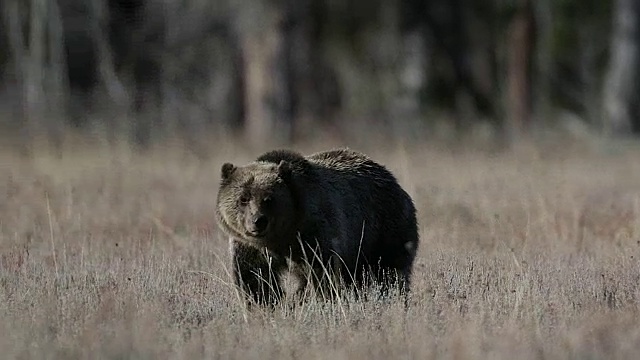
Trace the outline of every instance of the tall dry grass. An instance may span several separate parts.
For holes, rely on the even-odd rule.
[[[640,356],[640,328],[638,313],[640,269],[640,164],[637,151],[620,151],[613,154],[546,146],[518,155],[471,151],[453,152],[425,145],[358,146],[391,169],[414,198],[419,212],[421,243],[414,274],[412,306],[405,314],[401,303],[349,302],[330,304],[311,299],[300,307],[246,312],[229,281],[227,243],[214,223],[214,205],[220,166],[223,161],[245,162],[258,154],[230,143],[217,145],[207,156],[193,156],[172,146],[141,155],[125,149],[77,148],[52,157],[43,151],[26,160],[4,150],[0,157],[0,352],[5,359],[43,358],[140,359],[152,358],[279,359],[295,358],[366,359],[631,359]],[[321,143],[297,147],[309,153],[335,144]]]

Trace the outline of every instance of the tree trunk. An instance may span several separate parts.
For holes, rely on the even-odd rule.
[[[8,0],[5,5],[5,14],[13,58],[16,82],[20,96],[20,118],[22,122],[19,126],[21,134],[20,145],[20,152],[27,156],[31,153],[29,147],[40,141],[39,133],[43,113],[42,109],[44,97],[43,81],[44,75],[46,34],[44,25],[46,21],[46,2],[42,0],[31,0],[26,5],[16,0]],[[28,37],[24,33],[24,22],[28,23]],[[26,42],[22,41],[26,38]]]
[[[5,25],[10,45],[11,61],[14,66],[14,77],[19,100],[18,128],[21,134],[18,145],[21,153],[28,156],[31,152],[31,147],[45,144],[52,145],[58,153],[62,146],[61,119],[64,114],[64,100],[67,93],[64,50],[62,50],[63,32],[60,12],[56,1],[48,2],[44,0],[32,0],[22,3],[17,0],[9,0],[4,5]]]
[[[640,132],[639,114],[638,110],[640,85],[638,84],[640,60],[640,4],[635,0],[617,0],[614,12],[614,27],[611,42],[611,50],[608,70],[606,76],[604,92],[604,122],[603,131],[609,135],[622,135],[631,132],[636,133]]]
[[[531,129],[531,79],[535,37],[535,22],[531,0],[523,0],[512,19],[508,28],[507,49],[508,53],[507,64],[507,123],[508,139],[512,142],[528,136]]]
[[[47,14],[46,19],[48,35],[47,39],[49,56],[49,67],[47,76],[50,80],[45,84],[50,91],[47,95],[47,107],[49,114],[47,121],[47,135],[50,143],[58,156],[61,156],[62,146],[62,119],[66,118],[66,106],[69,96],[69,87],[66,66],[67,62],[64,50],[64,32],[61,13],[57,1],[47,1]]]
[[[289,141],[291,136],[291,125],[293,121],[293,104],[291,63],[292,39],[289,29],[285,26],[281,26],[286,11],[264,0],[258,17],[259,7],[244,10],[252,13],[242,16],[240,27],[242,54],[243,52],[245,80],[245,100],[246,108],[245,131],[249,142],[259,144],[268,141]],[[252,18],[256,23],[249,23]]]
[[[23,155],[28,155],[28,148],[27,144],[31,141],[29,129],[26,116],[25,105],[25,70],[23,65],[26,59],[25,51],[24,36],[22,28],[23,15],[20,4],[18,0],[10,0],[3,3],[3,11],[5,27],[8,33],[7,37],[11,54],[10,61],[14,68],[14,76],[16,91],[19,94],[18,99],[18,113],[16,117],[17,120],[15,126],[19,134],[19,139],[16,140],[19,152]]]
[[[44,77],[46,73],[46,53],[45,49],[46,43],[46,27],[47,9],[46,0],[31,0],[30,4],[28,54],[26,64],[25,79],[25,111],[28,127],[35,145],[39,145],[44,140],[42,132],[45,100],[44,93]]]

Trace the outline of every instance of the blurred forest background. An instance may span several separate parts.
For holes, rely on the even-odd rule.
[[[629,0],[229,0],[1,0],[0,4],[0,125],[1,141],[29,152],[29,144],[42,141],[59,148],[69,133],[99,136],[110,144],[125,141],[143,148],[173,136],[185,137],[190,144],[207,143],[220,136],[240,135],[252,143],[274,138],[284,142],[301,141],[323,131],[334,135],[365,128],[406,137],[452,135],[456,140],[478,128],[487,129],[495,141],[511,144],[531,136],[534,129],[572,126],[607,135],[631,136],[640,132],[640,1]]]

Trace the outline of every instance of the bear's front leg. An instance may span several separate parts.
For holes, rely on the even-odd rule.
[[[342,287],[344,286],[335,268],[331,266],[331,261],[313,263],[305,262],[295,264],[293,271],[294,275],[299,279],[299,285],[296,292],[300,302],[309,289],[309,284],[313,288],[316,296],[321,301],[332,299],[341,294]]]
[[[233,266],[233,274],[235,283],[244,293],[247,300],[252,300],[256,303],[262,306],[274,306],[281,300],[284,293],[280,281],[281,272],[286,268],[286,261],[278,257],[268,256],[265,251],[238,241],[231,238],[231,247]]]

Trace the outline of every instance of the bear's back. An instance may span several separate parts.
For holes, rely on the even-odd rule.
[[[384,182],[391,181],[395,182],[395,178],[386,168],[370,159],[369,157],[362,153],[345,148],[341,148],[317,153],[307,156],[308,161],[315,165],[319,168],[328,170],[331,172],[336,172],[348,178],[357,178],[364,177],[371,181],[380,181]]]
[[[400,214],[410,217],[413,210],[413,205],[409,196],[401,187],[392,173],[382,165],[377,163],[364,154],[347,149],[337,149],[309,155],[307,159],[313,165],[317,186],[323,189],[323,193],[335,203],[340,205],[340,210],[355,221],[359,232],[362,225],[362,218],[367,218],[367,223],[377,228],[384,227],[387,220],[392,220]]]

